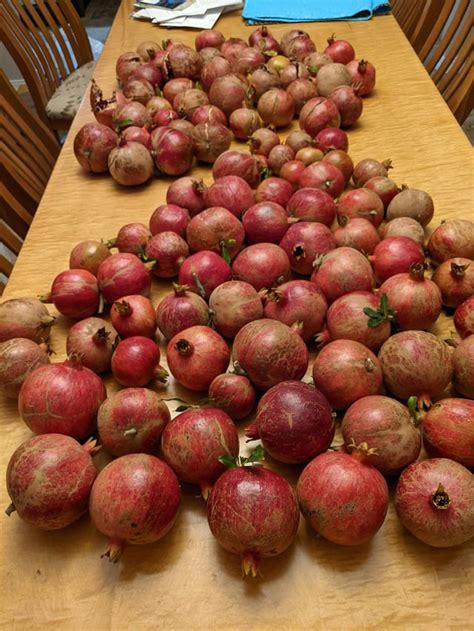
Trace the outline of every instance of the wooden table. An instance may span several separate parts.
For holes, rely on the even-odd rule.
[[[117,566],[99,558],[107,543],[86,517],[62,532],[39,532],[22,523],[16,515],[0,518],[1,628],[10,631],[40,630],[117,631],[204,629],[403,629],[474,628],[474,541],[454,549],[434,549],[419,543],[399,525],[392,504],[383,528],[370,544],[352,549],[337,546],[316,537],[302,520],[296,543],[281,557],[263,562],[263,579],[242,581],[238,558],[222,550],[209,532],[204,503],[185,488],[180,518],[165,540],[147,547],[129,547]],[[364,101],[364,115],[357,126],[349,131],[351,155],[355,161],[368,157],[393,159],[393,179],[431,192],[436,208],[434,226],[444,218],[466,216],[473,210],[471,147],[391,15],[364,22],[300,25],[309,32],[321,50],[331,32],[352,41],[358,55],[375,63],[378,75],[376,94]],[[72,245],[86,238],[113,237],[122,223],[147,220],[154,208],[164,202],[168,180],[157,180],[139,189],[118,188],[109,176],[90,177],[82,174],[71,150],[75,132],[92,117],[86,98],[74,122],[3,298],[43,294],[56,274],[66,268]],[[123,2],[94,75],[107,94],[115,87],[114,61],[122,51],[133,50],[141,40],[176,37],[191,44],[196,32],[168,31],[129,19],[131,0]],[[0,399],[2,426],[2,472],[13,450],[31,434],[19,418],[15,403]],[[220,20],[217,26],[227,36],[248,36],[250,30],[236,13]],[[60,317],[51,337],[57,360],[64,359],[65,319]],[[299,471],[286,466],[284,473],[295,483]],[[279,25],[270,28],[278,38],[291,26]],[[211,181],[209,169],[194,169],[193,173]],[[1,506],[10,503],[2,484]],[[446,334],[450,327],[446,320],[437,330]],[[167,393],[176,392],[171,380]]]

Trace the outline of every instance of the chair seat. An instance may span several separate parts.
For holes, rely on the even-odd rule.
[[[46,106],[46,113],[51,120],[72,120],[77,112],[92,75],[96,62],[90,61],[72,72],[56,90]]]

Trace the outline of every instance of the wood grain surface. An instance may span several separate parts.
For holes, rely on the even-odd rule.
[[[312,533],[302,519],[296,543],[280,557],[263,561],[261,579],[241,580],[239,559],[221,549],[208,530],[205,503],[194,495],[195,490],[184,486],[182,508],[176,525],[163,541],[149,546],[130,546],[116,566],[100,558],[107,540],[95,530],[87,516],[61,532],[41,532],[29,527],[15,515],[0,517],[1,629],[12,631],[40,630],[57,631],[118,631],[206,629],[278,630],[315,629],[474,629],[474,541],[452,549],[435,549],[421,544],[400,526],[391,503],[385,524],[371,543],[352,549],[331,544]],[[355,162],[366,157],[393,159],[392,176],[399,183],[427,190],[433,197],[436,210],[433,228],[443,219],[473,216],[472,148],[391,15],[364,22],[303,24],[321,50],[332,31],[353,43],[358,57],[369,59],[377,67],[377,87],[374,95],[364,100],[364,115],[349,133],[351,155]],[[73,124],[3,298],[44,294],[55,275],[67,267],[70,249],[82,239],[112,238],[122,224],[138,220],[146,223],[154,208],[164,202],[169,179],[156,179],[141,188],[119,188],[110,177],[83,175],[71,149],[75,132],[92,118],[87,95]],[[115,60],[122,51],[134,50],[140,41],[173,37],[192,44],[196,32],[169,31],[130,19],[131,0],[122,3],[94,76],[107,95],[115,88]],[[2,445],[1,475],[15,447],[31,435],[19,417],[15,402],[0,398]],[[251,30],[236,12],[221,19],[216,26],[226,35],[247,37]],[[65,335],[70,322],[60,315],[51,337],[56,361],[65,357]],[[295,483],[301,467],[279,466],[269,463]],[[211,182],[210,169],[195,167],[191,173]],[[453,326],[445,316],[435,332],[446,335]],[[181,392],[171,380],[167,388],[156,388],[166,396]],[[274,25],[270,29],[278,38],[293,25]],[[164,284],[154,286],[154,301],[170,288]],[[10,503],[2,482],[0,506]],[[109,378],[109,392],[115,389]]]

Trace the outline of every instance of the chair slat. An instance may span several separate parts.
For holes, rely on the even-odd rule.
[[[4,243],[15,255],[18,255],[22,246],[23,241],[10,227],[3,219],[0,219],[0,241]]]

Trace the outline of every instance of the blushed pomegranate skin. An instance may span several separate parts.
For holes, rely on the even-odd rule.
[[[165,231],[154,235],[148,242],[145,249],[145,254],[148,259],[155,261],[152,271],[153,275],[159,278],[174,278],[179,272],[180,268],[189,254],[189,248],[187,242],[175,232],[171,231]]]
[[[111,256],[102,262],[97,273],[97,278],[100,290],[104,298],[109,304],[127,295],[138,294],[149,296],[151,284],[151,273],[135,254],[128,253],[119,253]]]
[[[210,489],[219,476],[226,471],[226,467],[219,462],[219,457],[227,455],[236,458],[239,452],[239,438],[236,428],[229,415],[217,408],[211,407],[200,409],[190,409],[180,414],[171,421],[164,430],[161,441],[161,445],[164,459],[172,468],[180,480],[200,486],[202,497],[207,500]]]
[[[325,254],[317,260],[312,274],[311,280],[325,296],[329,304],[341,296],[356,291],[364,291],[371,292],[375,282],[374,274],[371,265],[365,256],[355,249],[347,247],[339,247]]]
[[[453,353],[453,365],[454,369],[453,378],[453,385],[459,393],[468,398],[474,399],[474,336],[469,336],[460,343],[455,349]]]
[[[474,534],[474,483],[473,474],[460,464],[446,458],[436,458],[410,464],[401,474],[395,493],[395,507],[400,521],[412,534],[424,543],[436,547],[449,547],[459,545],[471,539]],[[447,496],[438,492],[440,484]]]
[[[474,261],[470,259],[459,257],[446,260],[438,266],[432,276],[432,281],[436,283],[441,291],[443,305],[450,307],[456,307],[469,298],[474,295]]]
[[[84,269],[96,275],[99,267],[103,260],[111,256],[111,253],[105,243],[92,240],[87,240],[77,244],[72,250],[70,255],[69,264],[69,269]]]
[[[311,385],[296,381],[284,381],[274,386],[263,395],[258,405],[255,423],[246,429],[246,436],[252,439],[260,438],[265,449],[276,460],[287,463],[302,463],[307,462],[317,455],[327,450],[331,443],[335,432],[335,425],[330,406],[323,394]]]
[[[337,209],[337,216],[339,220],[341,217],[356,218],[364,218],[370,221],[376,227],[380,225],[384,217],[384,208],[383,203],[379,196],[371,190],[366,188],[356,188],[345,192],[339,198]]]
[[[317,222],[298,222],[289,228],[280,242],[280,246],[286,253],[289,259],[292,270],[300,274],[309,276],[313,270],[313,263],[317,257],[328,252],[336,247],[335,239],[327,226]]]
[[[282,381],[297,379],[301,379],[305,373],[308,365],[308,351],[297,331],[278,321],[264,318],[245,325],[237,334],[234,341],[232,352],[234,360],[246,374],[255,387],[262,389],[267,389]]]
[[[7,489],[13,505],[6,511],[16,510],[20,518],[29,524],[45,530],[54,530],[66,527],[81,517],[87,510],[90,492],[97,473],[91,457],[94,444],[88,443],[81,445],[71,437],[53,433],[31,437],[18,447],[10,459],[7,470]]]
[[[286,207],[287,212],[290,217],[295,217],[302,221],[317,221],[330,228],[336,215],[336,205],[332,197],[327,193],[318,189],[312,188],[301,188],[295,192],[289,200]]]
[[[388,177],[380,176],[374,176],[365,182],[364,187],[370,189],[378,195],[382,201],[385,209],[386,209],[393,198],[397,195],[400,190],[395,182]]]
[[[362,291],[356,291],[344,295],[334,301],[328,310],[326,318],[327,329],[318,336],[317,341],[323,343],[333,340],[340,339],[352,340],[361,344],[376,352],[390,336],[391,332],[390,320],[382,321],[377,327],[369,327],[369,318],[364,312],[364,308],[378,309],[380,304],[380,298],[374,293]]]
[[[153,379],[166,380],[167,372],[159,365],[160,357],[160,350],[158,346],[154,341],[147,337],[141,336],[131,336],[121,341],[116,348],[112,357],[111,364],[112,373],[115,379],[122,385],[128,387],[139,387],[144,386]]]
[[[437,401],[423,417],[422,421],[423,435],[423,445],[431,457],[448,458],[457,462],[470,469],[474,469],[474,401],[458,398],[450,398]]]
[[[126,544],[141,545],[155,542],[165,536],[174,524],[180,504],[180,488],[175,474],[165,462],[151,455],[145,454],[128,454],[113,461],[99,473],[91,491],[89,509],[93,523],[100,532],[109,537],[109,546],[102,556],[108,556],[110,561],[117,562]]]
[[[123,296],[120,301],[116,301],[112,306],[110,312],[111,322],[122,339],[136,335],[140,335],[148,337],[153,337],[157,327],[155,311],[152,303],[150,299],[144,296],[138,295]]]
[[[234,261],[232,267],[233,274],[235,279],[244,281],[249,283],[258,291],[263,288],[269,288],[282,283],[288,280],[291,272],[290,263],[287,253],[278,245],[270,243],[257,243],[244,248],[237,256]]]
[[[456,330],[462,339],[470,335],[474,334],[474,296],[469,298],[460,304],[456,309],[453,319]]]
[[[407,400],[412,395],[417,396],[420,404],[430,404],[431,398],[440,396],[451,380],[453,369],[452,360],[448,345],[429,332],[419,331],[404,331],[391,336],[383,345],[378,355],[382,369],[385,385],[396,397]]]
[[[327,161],[322,160],[313,163],[306,167],[299,179],[299,184],[300,188],[308,187],[312,188],[316,188],[328,193],[334,198],[339,197],[343,190],[345,183],[344,174],[338,167]]]
[[[286,232],[290,224],[290,220],[284,207],[277,203],[264,201],[253,205],[245,212],[242,221],[245,232],[247,243],[252,244],[262,242],[267,242],[278,244]]]
[[[104,372],[110,368],[111,359],[115,346],[118,341],[116,329],[107,321],[101,318],[91,317],[75,323],[69,330],[66,342],[66,349],[68,356],[73,355],[80,357],[82,365],[96,373],[100,373]]]
[[[242,419],[249,415],[255,406],[256,398],[256,393],[249,379],[243,375],[239,375],[232,373],[224,373],[214,378],[209,386],[208,393],[208,397],[212,405],[226,412],[234,421]]]
[[[236,175],[243,178],[252,188],[256,188],[260,181],[260,169],[259,164],[254,156],[247,153],[233,150],[229,150],[220,155],[216,160],[213,166],[212,173],[215,181],[225,176],[232,175]]]
[[[83,366],[79,361],[69,359],[64,362],[42,366],[30,374],[24,381],[20,391],[18,402],[20,415],[31,430],[37,434],[46,434],[53,433],[64,434],[81,441],[94,431],[97,411],[100,405],[107,395],[104,383],[94,372]]]
[[[382,239],[401,236],[408,237],[414,240],[422,248],[424,247],[425,239],[425,233],[422,225],[414,219],[407,217],[398,217],[381,225],[379,231]]]
[[[40,345],[31,340],[24,338],[13,338],[0,344],[0,390],[8,397],[13,398],[17,398],[22,384],[26,377],[37,368],[44,364],[49,363],[48,347],[44,343]]]
[[[338,452],[327,452],[317,456],[304,469],[297,483],[297,493],[299,505],[304,517],[316,531],[330,541],[342,545],[360,545],[371,539],[382,526],[388,509],[388,486],[382,474],[369,464],[365,464],[349,454]]]
[[[418,458],[421,447],[421,432],[414,424],[408,408],[397,401],[386,396],[372,395],[360,399],[351,405],[345,413],[341,426],[342,434],[346,448],[352,443],[359,444],[366,442],[370,448],[377,450],[369,457],[368,462],[386,476],[398,473]]]
[[[428,242],[428,248],[431,258],[440,263],[450,258],[461,257],[469,259],[474,259],[474,222],[462,219],[455,219],[442,222],[433,232]]]
[[[315,386],[323,393],[333,408],[338,409],[346,409],[356,401],[366,396],[378,394],[382,386],[382,373],[380,362],[371,350],[356,341],[342,339],[331,342],[320,351],[313,364],[312,373]]]
[[[193,326],[178,333],[170,340],[167,346],[167,357],[169,369],[178,382],[193,391],[207,390],[213,379],[218,375],[226,371],[230,357],[230,352],[224,339],[214,330],[206,326]]]
[[[303,340],[307,341],[322,329],[327,311],[327,302],[323,294],[311,282],[303,280],[290,281],[267,293],[264,297],[265,304],[264,309],[264,317],[281,321],[291,327],[295,322],[302,323],[302,328],[300,333]]]
[[[376,79],[376,70],[372,63],[365,60],[352,59],[346,66],[350,73],[352,78],[352,84],[356,85],[360,84],[361,87],[358,88],[358,93],[361,97],[369,95],[374,90]]]
[[[377,282],[382,283],[392,276],[404,272],[408,272],[412,265],[424,263],[424,253],[418,244],[408,237],[391,237],[383,240],[377,245],[369,259],[373,263]]]
[[[91,273],[86,270],[80,269],[68,269],[56,276],[52,284],[50,294],[44,298],[44,302],[52,302],[58,311],[65,316],[77,319],[81,319],[91,316],[97,312],[99,305],[99,289],[96,277]]]
[[[150,218],[149,224],[152,235],[154,235],[160,232],[171,231],[175,232],[183,238],[185,237],[186,227],[189,222],[190,218],[188,210],[174,204],[165,204],[156,208]]]
[[[218,206],[214,206],[206,209],[191,219],[186,228],[186,240],[192,253],[204,250],[209,251],[213,251],[219,254],[221,251],[221,244],[225,242],[236,241],[233,245],[228,245],[227,249],[230,257],[233,258],[237,255],[242,246],[244,240],[245,234],[243,226],[239,219],[224,207]]]
[[[228,470],[218,479],[213,488],[208,503],[208,521],[212,534],[225,549],[241,557],[243,575],[257,576],[261,558],[277,556],[289,547],[295,539],[299,523],[299,513],[296,495],[289,483],[280,475],[258,465],[250,467],[235,467]]]
[[[231,280],[232,276],[232,269],[224,259],[215,252],[203,250],[188,257],[181,266],[179,271],[178,280],[179,285],[187,285],[190,291],[195,292],[207,300],[215,288],[224,282]]]
[[[228,281],[220,285],[213,290],[209,299],[209,307],[213,324],[222,336],[233,338],[242,327],[249,322],[262,318],[264,311],[261,299],[258,293],[252,285],[243,281]]]
[[[334,230],[333,235],[335,239],[337,247],[351,247],[365,254],[372,254],[375,248],[379,244],[380,240],[377,230],[367,219],[360,218],[356,218],[348,220],[345,217],[344,220],[339,222],[340,226]]]
[[[190,215],[193,216],[205,209],[206,205],[204,201],[204,186],[203,182],[191,177],[188,176],[177,179],[171,183],[167,190],[166,197],[167,204],[174,204],[180,207],[187,209]]]
[[[311,137],[315,137],[317,133],[326,127],[339,127],[341,120],[338,108],[335,103],[321,96],[310,99],[302,108],[299,117],[299,124],[301,129],[308,133]]]
[[[107,126],[96,122],[92,122],[84,125],[77,133],[74,139],[74,153],[83,170],[87,172],[98,173],[104,173],[108,171],[108,156],[111,150],[117,145],[118,137],[116,133]]]
[[[148,227],[142,223],[134,222],[122,226],[119,230],[116,238],[108,242],[110,246],[118,248],[119,252],[126,252],[136,254],[138,255],[148,242],[152,235]]]
[[[207,208],[216,206],[225,208],[238,218],[246,210],[255,203],[255,193],[246,180],[239,176],[235,175],[229,175],[218,178],[209,188],[204,190],[204,200]]]
[[[100,441],[104,448],[114,456],[121,456],[131,453],[156,453],[159,447],[162,433],[171,418],[168,407],[153,390],[138,387],[136,388],[125,388],[113,394],[104,401],[98,411],[97,424]]]
[[[278,177],[268,177],[261,182],[257,188],[255,198],[257,202],[273,202],[285,207],[293,194],[293,186],[288,182],[282,178]],[[278,145],[280,146],[290,148],[286,145]]]
[[[413,269],[407,273],[396,274],[385,281],[378,290],[379,294],[386,293],[390,308],[396,311],[395,319],[401,330],[426,330],[432,327],[440,315],[442,306],[441,292],[434,282],[424,276],[423,269],[418,266],[413,266],[419,270]]]
[[[156,316],[158,327],[166,339],[170,339],[178,332],[195,325],[206,325],[209,321],[209,312],[208,305],[202,297],[191,291],[188,291],[188,286],[174,284],[174,294],[170,294],[166,296],[161,300],[156,309]]]

